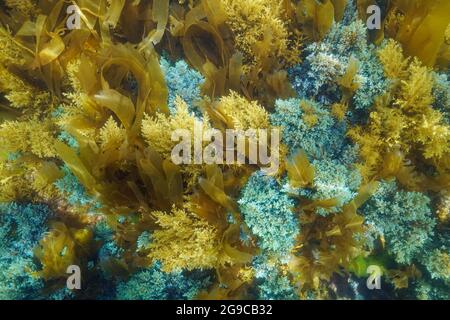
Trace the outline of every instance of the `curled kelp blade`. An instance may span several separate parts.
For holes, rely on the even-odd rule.
[[[229,256],[234,263],[243,263],[243,264],[251,262],[252,258],[253,258],[253,254],[240,250],[235,247],[235,244],[240,242],[239,241],[240,228],[239,224],[231,224],[228,228],[223,234],[222,242],[224,253]]]
[[[286,168],[290,183],[294,188],[305,187],[312,185],[314,179],[314,175],[315,171],[313,166],[310,163],[305,152],[302,149],[295,154],[292,159],[286,162]]]
[[[57,141],[55,145],[56,150],[63,161],[68,165],[71,170],[78,178],[83,184],[87,188],[91,189],[95,189],[96,181],[74,150],[69,147],[65,144],[63,142]]]
[[[112,89],[107,89],[97,92],[93,97],[94,101],[100,105],[105,107],[113,111],[120,120],[126,129],[128,129],[132,126],[135,114],[135,108],[133,103],[130,98],[127,97]]]

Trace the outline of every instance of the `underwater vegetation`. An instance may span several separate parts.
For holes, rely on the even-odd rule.
[[[450,1],[446,0],[51,0],[5,0],[0,2],[0,299],[158,299],[450,299]],[[183,129],[195,136],[195,128],[218,130],[280,129],[279,170],[269,175],[261,165],[251,163],[175,164],[170,157],[177,143],[172,137],[174,130]],[[382,289],[370,290],[366,285],[370,265],[381,269]],[[366,23],[370,4],[380,7],[380,29],[369,30]],[[81,289],[67,288],[68,268],[75,265],[81,270]]]

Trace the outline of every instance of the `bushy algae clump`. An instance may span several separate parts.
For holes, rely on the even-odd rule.
[[[4,0],[0,8],[0,299],[378,299],[449,299],[450,285],[450,98],[450,2],[445,0],[321,0],[280,1],[270,0],[125,0],[25,1]],[[171,156],[176,143],[171,133],[181,128],[195,137],[195,128],[223,133],[227,130],[280,130],[279,170],[268,174],[259,163],[173,163]],[[379,291],[366,288],[368,267],[376,266],[382,271],[383,286]],[[367,6],[375,4],[381,8],[381,30],[367,29]],[[81,269],[81,289],[67,289],[68,267],[75,265]],[[68,23],[78,16],[67,16],[68,5],[77,5],[81,14],[78,27]]]

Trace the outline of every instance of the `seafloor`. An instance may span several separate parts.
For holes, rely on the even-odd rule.
[[[450,0],[75,0],[2,0],[0,10],[0,299],[413,299],[450,299],[450,71]],[[196,128],[215,130],[219,135],[231,129],[257,133],[280,130],[279,152],[271,154],[277,169],[269,173],[262,162],[233,163],[217,157],[214,162],[197,161],[174,163],[172,153],[178,142],[172,135],[180,129],[189,136],[187,154]],[[259,144],[259,151],[277,139],[272,133],[266,144]],[[231,146],[219,145],[214,154]],[[209,145],[200,138],[199,148]],[[250,139],[243,148],[251,149]]]

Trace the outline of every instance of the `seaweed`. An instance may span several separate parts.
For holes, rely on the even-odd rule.
[[[1,250],[0,297],[6,299],[249,299],[374,298],[448,299],[450,160],[448,78],[450,26],[449,1],[295,0],[179,0],[56,1],[4,0],[0,6],[0,226]],[[248,161],[199,163],[196,149],[209,146],[206,136],[197,137],[199,129],[219,135],[231,130],[260,132],[281,129],[278,171],[266,175],[262,164]],[[381,266],[387,286],[376,295],[363,290],[367,267],[372,263]],[[191,163],[174,164],[171,156],[178,143],[172,134],[178,128],[189,134]],[[83,291],[65,289],[66,268],[75,263],[83,270]],[[366,30],[367,6],[375,4],[381,7],[382,29]],[[259,145],[260,153],[275,141],[276,133]],[[69,23],[73,13],[81,19],[75,28]],[[223,154],[231,148],[222,143],[215,151]],[[252,138],[243,147],[250,150]]]

